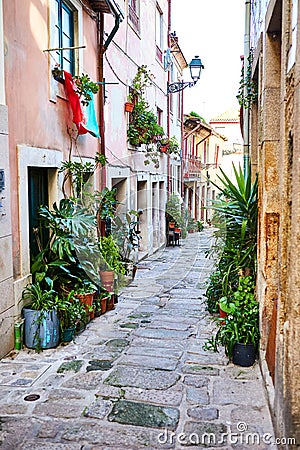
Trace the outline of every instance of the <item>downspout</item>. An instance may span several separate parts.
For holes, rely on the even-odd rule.
[[[98,95],[99,103],[99,123],[100,145],[100,154],[105,155],[105,136],[104,113],[104,106],[105,86],[103,83],[103,56],[105,51],[104,48],[103,38],[104,34],[104,13],[99,13],[97,18],[98,22],[98,79],[100,83],[99,96]],[[104,166],[101,172],[101,190],[106,186],[106,167]]]
[[[245,178],[249,177],[248,176],[250,156],[249,146],[250,116],[250,109],[243,106],[243,135],[244,141],[243,152],[244,174]],[[244,47],[244,80],[247,76],[249,66],[250,46],[250,32],[251,10],[251,0],[245,0],[245,24]],[[247,87],[245,82],[244,91],[244,96],[246,99],[247,93]]]
[[[98,24],[97,23],[98,35],[98,78],[100,83],[99,96],[99,123],[100,145],[100,152],[103,156],[106,153],[105,148],[105,135],[104,112],[105,88],[104,72],[103,63],[103,57],[109,45],[112,41],[119,28],[120,24],[124,17],[124,16],[120,9],[116,10],[111,3],[110,5],[113,13],[115,17],[115,24],[111,32],[108,37],[104,44],[104,13],[99,13],[97,18]],[[102,190],[106,185],[107,179],[106,169],[104,166],[102,169],[101,186]]]

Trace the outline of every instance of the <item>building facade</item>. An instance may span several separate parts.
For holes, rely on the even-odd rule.
[[[184,127],[183,168],[183,195],[185,206],[188,212],[189,216],[197,221],[200,220],[205,223],[210,223],[212,219],[212,210],[209,208],[216,197],[218,190],[213,183],[218,183],[217,174],[221,174],[218,169],[222,164],[223,152],[226,141],[225,137],[221,135],[213,128],[199,117],[191,116],[185,116]]]
[[[250,127],[250,152],[252,165],[259,175],[259,212],[257,289],[261,318],[261,364],[266,381],[277,435],[296,439],[299,446],[300,438],[300,388],[299,347],[300,343],[299,256],[299,217],[300,213],[299,196],[299,98],[300,65],[299,38],[299,5],[297,0],[251,1],[251,11],[245,16],[251,25],[250,40],[253,51],[252,80],[257,86],[257,100],[252,104]],[[292,448],[287,444],[281,448]]]
[[[165,206],[169,191],[181,187],[181,158],[182,107],[180,94],[172,99],[167,92],[167,84],[180,76],[186,62],[178,45],[178,40],[171,32],[171,0],[150,3],[144,0],[32,0],[24,0],[20,9],[18,0],[1,1],[0,6],[0,209],[0,290],[3,294],[0,300],[0,329],[1,339],[0,358],[14,347],[14,324],[23,307],[22,291],[31,279],[31,264],[35,242],[33,231],[37,224],[37,209],[40,204],[51,206],[62,198],[69,187],[64,184],[64,175],[61,170],[63,164],[71,161],[94,165],[96,154],[105,156],[108,163],[100,170],[96,170],[89,181],[91,189],[100,191],[105,187],[116,190],[119,213],[132,210],[139,211],[141,237],[139,258],[160,248],[166,241]],[[179,144],[177,155],[162,153],[158,144],[136,146],[129,142],[128,131],[132,116],[123,108],[132,91],[135,78],[140,67],[146,67],[150,79],[144,91],[144,98],[148,108],[163,131],[156,139],[175,136]],[[69,89],[76,76],[85,75],[100,87],[99,92],[93,96],[91,120],[81,117]]]

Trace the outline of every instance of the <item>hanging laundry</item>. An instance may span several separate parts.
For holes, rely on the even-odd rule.
[[[80,100],[80,96],[78,94],[76,90],[76,84],[71,74],[65,71],[64,70],[65,84],[64,83],[66,95],[70,103],[73,115],[73,121],[77,127],[78,131],[78,134],[85,134],[88,132],[95,137],[99,137],[99,130],[97,122],[94,104],[94,98],[92,92],[90,92],[91,99],[87,106],[83,106]]]

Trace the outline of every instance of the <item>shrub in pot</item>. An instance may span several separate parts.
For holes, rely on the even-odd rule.
[[[206,348],[210,347],[217,351],[220,345],[225,346],[225,351],[229,358],[236,364],[247,366],[251,366],[254,362],[260,336],[259,327],[259,306],[255,297],[254,284],[253,280],[251,276],[241,276],[239,279],[238,288],[232,295],[229,302],[227,300],[227,316],[219,328],[215,336],[207,343]],[[248,353],[242,355],[243,350]]]
[[[84,304],[80,300],[80,299],[74,296],[74,291],[72,291],[67,295],[63,295],[59,301],[58,310],[58,314],[60,322],[61,338],[62,342],[69,342],[73,339],[78,323],[86,321],[86,312]]]
[[[23,307],[22,313],[25,320],[24,327],[24,340],[27,347],[38,350],[56,347],[59,341],[59,320],[57,312],[58,304],[58,298],[54,290],[43,290],[37,281],[26,286],[22,293],[22,298],[25,302],[29,302]]]

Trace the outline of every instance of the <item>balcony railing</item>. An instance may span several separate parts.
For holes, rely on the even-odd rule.
[[[206,165],[202,163],[201,162],[200,158],[196,157],[188,157],[184,162],[184,177],[187,178],[200,178],[201,176],[201,170],[203,170],[204,169]]]
[[[139,32],[140,28],[139,22],[139,18],[134,9],[129,5],[128,8],[128,17],[132,25],[136,32]]]

